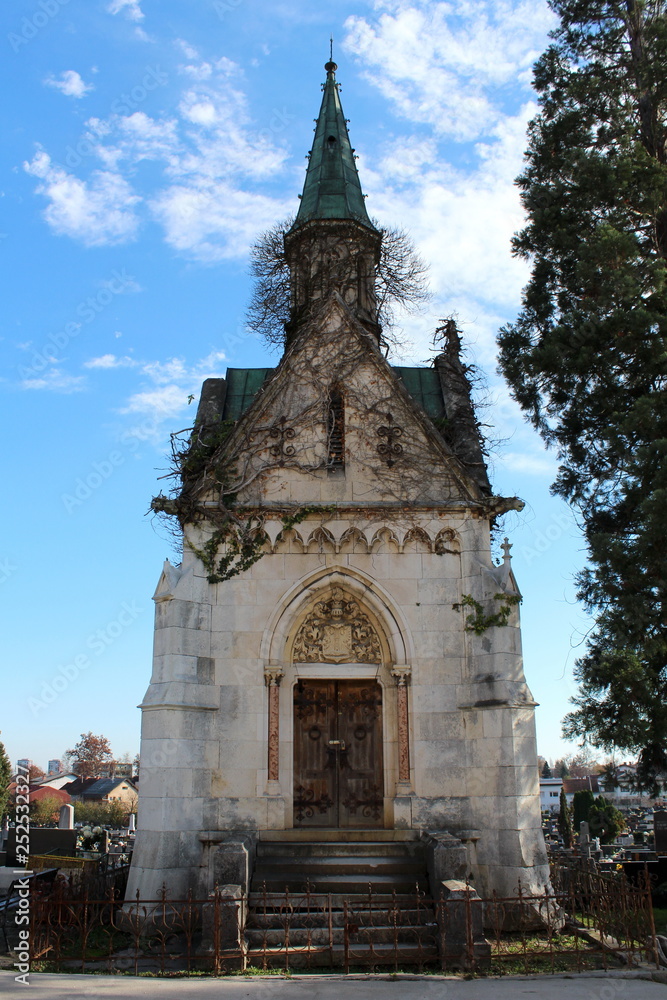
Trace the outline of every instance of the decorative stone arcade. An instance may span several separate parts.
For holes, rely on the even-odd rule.
[[[155,897],[164,883],[172,894],[209,893],[215,883],[247,884],[259,838],[355,836],[355,831],[418,838],[430,845],[433,879],[472,874],[479,893],[540,890],[549,878],[541,829],[532,697],[523,678],[516,585],[507,544],[500,567],[490,557],[490,528],[495,518],[521,502],[492,496],[455,329],[448,329],[444,351],[430,368],[391,367],[383,356],[372,275],[382,238],[368,219],[338,93],[334,63],[330,64],[299,212],[285,243],[292,277],[292,312],[284,355],[276,369],[238,370],[204,384],[180,496],[158,504],[179,516],[185,536],[182,564],[165,564],[157,589],[153,674],[142,705],[140,822],[127,896]],[[470,629],[473,614],[488,625]],[[240,551],[251,555],[237,572]]]

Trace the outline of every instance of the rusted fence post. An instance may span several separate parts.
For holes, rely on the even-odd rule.
[[[202,953],[213,956],[214,963],[218,969],[223,965],[227,967],[244,970],[246,965],[244,939],[245,896],[240,885],[226,885],[218,888],[209,895],[209,901],[202,906]]]

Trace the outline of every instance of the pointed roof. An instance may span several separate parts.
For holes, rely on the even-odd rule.
[[[323,96],[299,208],[293,228],[315,219],[353,219],[373,229],[370,219],[367,213],[345,118],[340,101],[339,86],[335,77],[337,66],[332,60],[325,64],[327,78],[323,88]]]

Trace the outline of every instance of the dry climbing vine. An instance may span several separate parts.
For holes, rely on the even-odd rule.
[[[481,497],[471,486],[466,467],[455,459],[436,460],[433,448],[449,450],[438,427],[413,408],[406,390],[384,375],[380,351],[369,334],[347,335],[338,321],[327,322],[326,309],[318,320],[316,337],[307,323],[286,351],[277,372],[264,383],[240,421],[221,420],[221,403],[204,398],[194,427],[172,435],[171,492],[154,498],[152,510],[177,519],[180,529],[203,527],[205,541],[187,531],[185,542],[203,563],[210,583],[223,582],[251,567],[269,548],[265,524],[268,519],[281,523],[280,534],[307,518],[323,518],[335,508],[311,502],[326,481],[340,497],[355,498],[360,506],[394,505],[404,519],[418,523],[420,509],[439,507],[451,500],[486,504],[492,518],[503,502]],[[354,460],[354,483],[332,465],[334,425],[329,417],[333,392],[344,400],[346,461]],[[372,351],[377,351],[377,363],[372,362]]]

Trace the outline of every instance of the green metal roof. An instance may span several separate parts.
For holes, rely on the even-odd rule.
[[[264,383],[274,372],[274,368],[262,368],[258,369],[228,369],[226,374],[227,388],[223,419],[237,420],[250,406]],[[444,406],[441,385],[437,371],[433,368],[393,366],[393,370],[401,380],[409,393],[417,403],[433,419],[438,419],[444,415]]]
[[[354,157],[340,100],[338,85],[335,78],[336,64],[331,61],[326,64],[327,75],[322,101],[299,208],[293,228],[313,219],[353,219],[373,228],[367,213]]]
[[[224,420],[237,420],[248,409],[267,378],[273,373],[274,369],[270,368],[248,369],[232,369],[227,370],[226,377],[227,387],[223,416]]]
[[[398,375],[410,395],[422,408],[431,419],[441,418],[444,414],[444,405],[441,385],[438,373],[434,368],[392,366],[393,371]]]

